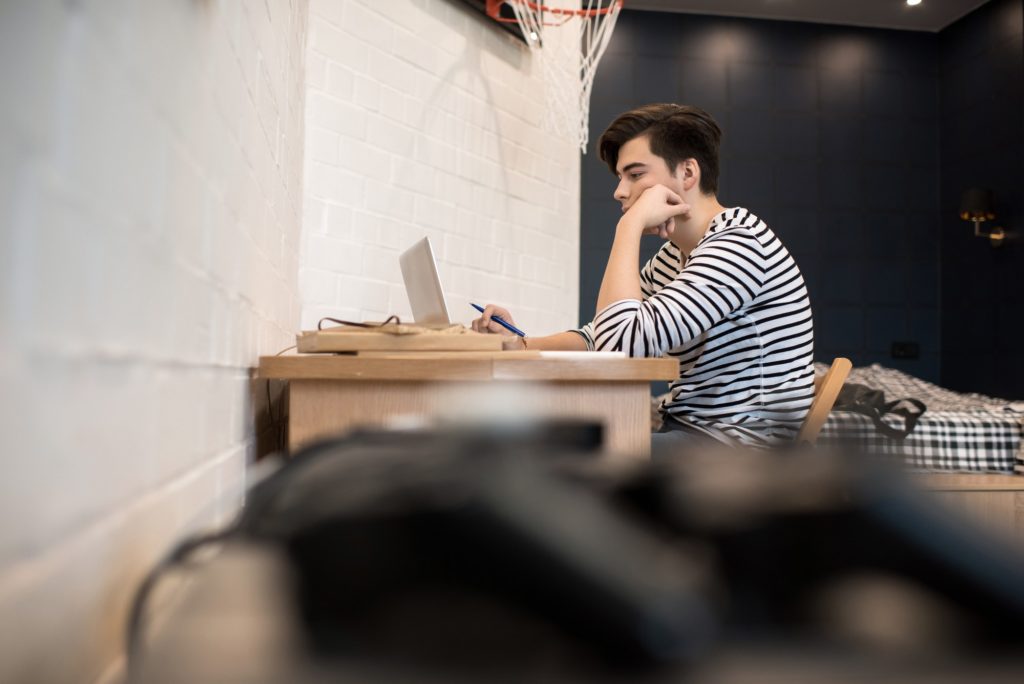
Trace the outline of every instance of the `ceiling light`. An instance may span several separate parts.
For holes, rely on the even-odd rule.
[[[916,6],[920,4],[921,4],[921,0],[906,0],[907,5],[912,6]]]

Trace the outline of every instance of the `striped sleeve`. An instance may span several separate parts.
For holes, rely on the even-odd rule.
[[[653,295],[657,289],[657,284],[672,281],[681,268],[681,256],[678,248],[670,242],[665,242],[659,250],[645,265],[640,272],[640,282],[642,295],[645,300]]]
[[[686,265],[671,282],[642,302],[632,299],[615,302],[599,312],[593,323],[595,349],[603,351],[624,351],[633,357],[650,357],[659,356],[696,338],[737,310],[751,302],[762,289],[764,280],[764,257],[757,238],[745,226],[717,234],[695,249]]]
[[[665,280],[665,273],[674,273],[678,270],[679,256],[678,249],[670,242],[666,242],[655,256],[650,259],[640,271],[641,291],[645,299],[653,295],[655,288],[655,275],[659,275]],[[596,351],[595,338],[596,334],[593,320],[581,328],[569,330],[583,337],[589,351]]]
[[[580,335],[586,344],[588,351],[595,351],[594,334],[594,325],[592,321],[579,329],[572,329],[569,331]]]

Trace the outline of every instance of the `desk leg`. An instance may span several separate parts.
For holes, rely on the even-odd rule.
[[[466,403],[458,400],[486,392],[492,400],[507,397],[529,397],[528,401],[507,401],[502,405],[503,411],[518,411],[517,416],[528,415],[595,419],[605,424],[606,454],[616,458],[648,458],[650,451],[650,395],[648,382],[539,382],[522,383],[509,381],[460,383],[314,380],[292,380],[290,384],[289,447],[294,450],[310,442],[358,427],[384,427],[400,416],[465,418],[455,406]]]

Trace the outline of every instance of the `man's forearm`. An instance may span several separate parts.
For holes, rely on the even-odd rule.
[[[575,351],[587,351],[588,347],[586,342],[581,335],[569,331],[542,337],[530,337],[526,338],[526,347],[530,350]]]
[[[639,275],[639,242],[643,227],[634,224],[623,217],[619,222],[598,296],[597,313],[615,302],[629,299],[642,300],[641,285]]]

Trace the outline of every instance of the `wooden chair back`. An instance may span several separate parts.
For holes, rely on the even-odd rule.
[[[839,356],[833,361],[829,370],[820,380],[816,377],[815,384],[815,395],[811,406],[798,434],[797,444],[814,444],[833,406],[842,387],[852,368],[851,360]]]

